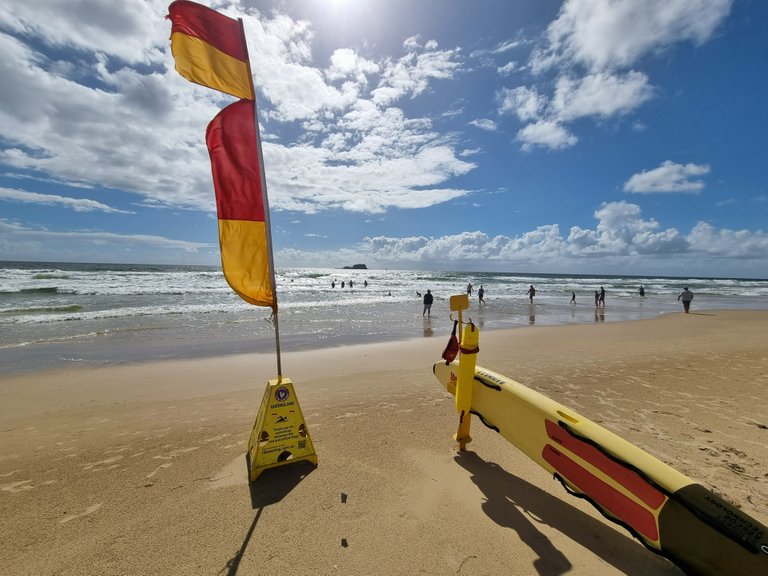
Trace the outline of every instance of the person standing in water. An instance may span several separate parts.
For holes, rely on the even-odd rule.
[[[478,291],[479,304],[485,304],[484,297],[484,291],[485,293],[483,286],[481,285]]]
[[[526,294],[529,296],[529,299],[531,303],[533,303],[533,299],[536,293],[536,291],[532,284],[529,288],[529,289]]]
[[[431,294],[431,290],[428,289],[423,298],[424,309],[423,310],[423,315],[431,316],[431,307],[433,303],[433,295]]]
[[[678,296],[678,301],[682,300],[683,305],[685,313],[689,313],[690,304],[694,297],[693,292],[689,291],[688,287],[685,287],[682,292]]]

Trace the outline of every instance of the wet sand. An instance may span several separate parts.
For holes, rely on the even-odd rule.
[[[299,462],[268,471],[254,484],[247,483],[244,452],[266,381],[276,375],[272,353],[31,373],[0,378],[0,553],[3,574],[216,574],[268,575],[341,574],[682,574],[674,565],[646,550],[623,529],[608,522],[586,502],[567,495],[560,484],[495,433],[474,420],[469,452],[459,454],[452,439],[458,420],[452,400],[430,373],[448,337],[441,337],[283,354],[283,373],[293,380],[320,462],[317,468]],[[765,524],[768,517],[768,311],[711,311],[629,322],[487,331],[481,335],[478,363],[536,389],[614,431],[713,490]]]

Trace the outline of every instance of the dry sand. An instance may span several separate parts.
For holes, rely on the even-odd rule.
[[[458,422],[452,400],[430,373],[447,339],[448,334],[412,341],[284,354],[284,374],[293,380],[320,460],[318,468],[299,462],[265,472],[254,485],[247,484],[244,452],[266,381],[276,375],[273,354],[46,372],[0,379],[0,573],[10,575],[191,575],[312,575],[682,574],[674,565],[650,552],[583,501],[567,495],[558,483],[495,433],[473,420],[471,451],[458,455],[452,437]],[[732,502],[765,524],[768,516],[768,312],[718,311],[635,322],[529,328],[481,333],[479,364],[507,375],[550,396],[635,443]]]

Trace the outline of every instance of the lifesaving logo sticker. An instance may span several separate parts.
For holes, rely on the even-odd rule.
[[[275,393],[275,397],[276,401],[281,402],[285,402],[289,398],[290,394],[288,388],[284,386],[281,386],[276,389]]]

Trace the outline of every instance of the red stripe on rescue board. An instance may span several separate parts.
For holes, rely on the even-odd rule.
[[[565,479],[614,516],[631,527],[642,535],[653,541],[658,540],[659,533],[654,514],[588,471],[547,443],[542,452],[542,457]]]
[[[574,436],[557,424],[549,420],[545,420],[547,434],[551,439],[597,468],[627,489],[653,509],[658,509],[664,502],[666,498],[664,494],[650,484],[637,473],[609,457],[594,446]]]

